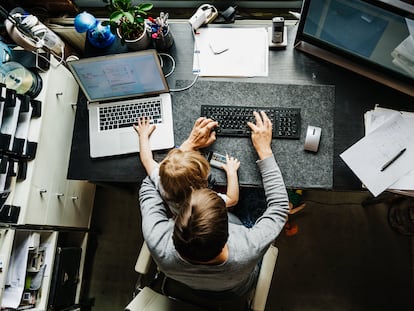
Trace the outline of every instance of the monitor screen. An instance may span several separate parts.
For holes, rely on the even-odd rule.
[[[389,76],[397,78],[408,83],[414,84],[414,15],[410,12],[386,5],[377,0],[376,4],[360,0],[305,0],[303,4],[300,23],[297,34],[296,42],[305,41],[338,55],[368,66],[385,73]]]

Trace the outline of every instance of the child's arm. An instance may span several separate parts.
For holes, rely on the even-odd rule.
[[[153,157],[150,145],[149,139],[152,133],[156,127],[155,125],[150,123],[148,118],[138,119],[138,125],[133,125],[134,130],[136,131],[139,136],[139,143],[140,151],[139,153],[141,162],[144,167],[146,171],[147,175],[151,175],[151,173],[157,164]]]
[[[240,161],[233,157],[229,157],[227,153],[226,156],[226,161],[227,163],[222,166],[226,173],[227,177],[227,191],[226,195],[227,197],[226,207],[231,207],[237,204],[239,199],[239,188],[237,171],[240,166]]]

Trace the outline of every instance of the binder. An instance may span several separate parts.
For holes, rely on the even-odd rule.
[[[55,259],[50,293],[49,296],[49,310],[59,310],[70,307],[75,303],[77,284],[79,281],[79,272],[82,249],[79,247],[58,247]]]

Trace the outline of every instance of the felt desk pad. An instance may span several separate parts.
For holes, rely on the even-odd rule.
[[[301,108],[301,132],[300,139],[295,140],[285,139],[272,139],[272,147],[276,160],[280,167],[287,188],[313,188],[332,189],[333,183],[334,115],[335,87],[331,85],[303,85],[235,82],[199,81],[188,90],[172,93],[175,141],[176,145],[181,144],[188,136],[196,119],[200,116],[202,104],[218,105],[269,107],[294,107]],[[223,154],[227,153],[239,159],[241,163],[238,173],[239,185],[256,186],[262,186],[262,180],[255,162],[258,158],[250,138],[218,137],[216,142],[204,151],[212,150]],[[322,133],[318,153],[307,152],[303,149],[308,125],[322,127]],[[210,171],[218,184],[226,184],[225,171],[212,167]],[[175,87],[180,88],[188,85],[193,81],[178,80]]]

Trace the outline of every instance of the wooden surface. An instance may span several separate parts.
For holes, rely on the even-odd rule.
[[[414,111],[414,102],[413,98],[378,83],[294,49],[293,45],[296,33],[296,26],[294,22],[287,22],[288,36],[288,44],[285,50],[269,50],[269,77],[241,78],[199,78],[203,80],[233,81],[284,84],[322,84],[335,86],[333,173],[333,190],[356,190],[361,189],[361,183],[358,179],[340,158],[339,154],[364,136],[363,114],[377,105],[399,110]],[[89,159],[88,129],[86,103],[81,93],[77,110],[68,175],[68,179],[85,179],[90,181],[115,183],[124,182],[132,183],[139,182],[145,177],[145,173],[140,163],[138,154],[105,159]],[[172,55],[176,63],[175,71],[168,79],[169,87],[174,88],[177,80],[193,80],[192,65],[193,38],[188,22],[171,22],[171,30],[174,37],[174,44],[168,53]],[[270,21],[241,21],[234,25],[222,25],[221,27],[270,27]],[[155,153],[155,159],[162,159],[165,153]],[[310,164],[308,174],[313,174]],[[188,127],[188,134],[192,126],[192,121]],[[220,27],[216,24],[208,27]],[[293,187],[301,187],[293,183]],[[106,51],[99,51],[100,55]],[[109,52],[114,53],[113,48]],[[92,55],[89,50],[88,56]]]

